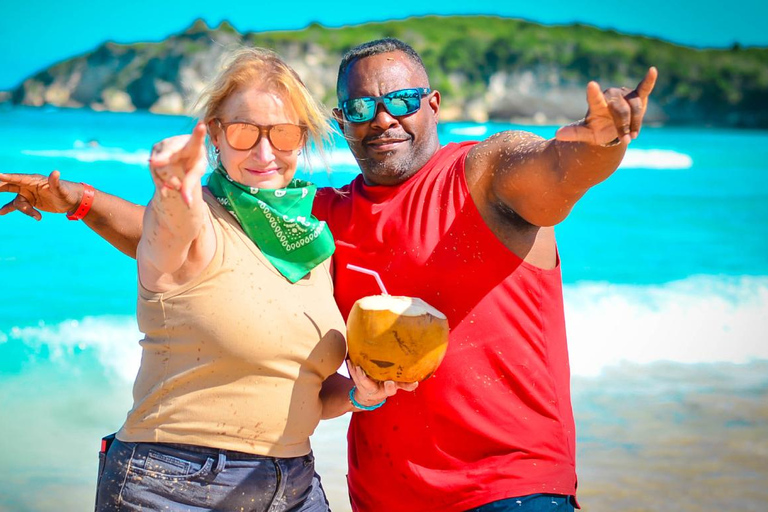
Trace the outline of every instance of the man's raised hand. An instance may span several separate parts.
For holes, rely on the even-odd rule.
[[[658,74],[656,67],[651,67],[643,79],[633,91],[626,87],[616,88],[616,87],[601,91],[598,83],[593,81],[588,84],[587,91],[588,113],[584,119],[576,123],[562,127],[557,131],[555,136],[556,140],[566,142],[581,142],[594,145],[606,145],[618,138],[622,143],[627,144],[639,134],[647,107],[649,96],[655,85]]]

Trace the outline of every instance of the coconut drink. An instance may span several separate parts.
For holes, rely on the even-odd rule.
[[[361,367],[370,378],[380,381],[392,380],[399,382],[420,382],[432,375],[442,361],[448,345],[448,322],[445,315],[421,299],[383,294],[361,298],[353,306],[347,319],[347,338],[349,358],[352,363]]]

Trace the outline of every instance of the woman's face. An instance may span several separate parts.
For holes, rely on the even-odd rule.
[[[222,128],[214,120],[209,127],[212,143],[220,150],[219,157],[222,164],[231,178],[237,182],[250,187],[275,189],[287,186],[293,178],[296,170],[299,148],[292,150],[278,150],[270,142],[264,131],[257,144],[249,150],[237,150],[231,147]],[[219,120],[224,125],[235,122],[244,122],[261,126],[284,124],[298,124],[299,120],[291,107],[279,95],[256,87],[250,88],[242,88],[235,91],[223,102]]]

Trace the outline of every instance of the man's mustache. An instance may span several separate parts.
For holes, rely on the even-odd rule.
[[[381,140],[393,139],[404,140],[409,140],[413,138],[410,135],[403,131],[390,130],[384,132],[380,134],[372,135],[366,137],[362,139],[362,142],[367,144]]]

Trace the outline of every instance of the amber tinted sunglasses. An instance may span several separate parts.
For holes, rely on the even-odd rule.
[[[232,149],[243,151],[250,150],[258,144],[264,133],[273,147],[280,151],[290,151],[298,149],[303,145],[306,128],[302,126],[287,123],[263,126],[244,122],[238,122],[224,123],[217,119],[216,122],[224,132],[227,142]]]

